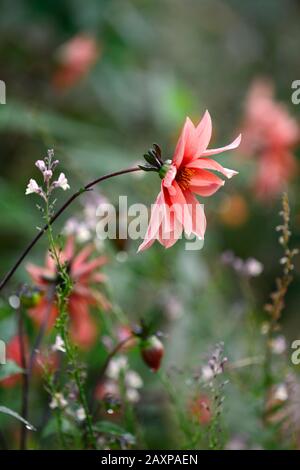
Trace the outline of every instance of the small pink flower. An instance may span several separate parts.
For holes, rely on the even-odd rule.
[[[40,188],[38,184],[34,179],[30,179],[30,180],[27,186],[25,194],[27,195],[35,193],[41,195],[43,194],[42,188]]]
[[[207,110],[197,127],[187,118],[176,147],[173,159],[165,161],[158,173],[162,178],[161,190],[152,209],[151,218],[145,238],[138,251],[144,250],[150,247],[156,239],[166,248],[171,247],[181,236],[183,229],[187,235],[194,234],[203,240],[206,227],[206,221],[203,209],[196,198],[195,194],[205,197],[213,195],[225,182],[209,170],[217,171],[230,178],[238,172],[223,167],[215,161],[207,157],[229,150],[237,148],[241,140],[241,136],[226,147],[208,150],[207,147],[210,141],[212,132],[212,125],[210,115]]]
[[[59,177],[57,181],[53,182],[53,188],[60,188],[64,190],[70,189],[67,178],[66,178],[64,173],[60,173]]]
[[[43,160],[39,160],[35,162],[36,167],[43,173],[47,170],[47,168],[45,162]]]

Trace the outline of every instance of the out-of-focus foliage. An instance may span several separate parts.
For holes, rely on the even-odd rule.
[[[40,225],[39,213],[35,210],[33,199],[25,198],[25,188],[30,177],[35,177],[34,161],[44,156],[48,148],[53,148],[74,190],[104,173],[126,167],[141,160],[154,141],[161,145],[164,158],[171,157],[177,137],[186,115],[197,121],[207,108],[212,115],[214,126],[212,145],[217,148],[235,137],[242,124],[246,94],[255,78],[264,76],[272,81],[278,99],[284,103],[295,118],[299,118],[300,107],[291,103],[291,83],[299,78],[300,4],[297,0],[240,1],[236,0],[86,0],[39,1],[3,0],[1,4],[0,29],[0,79],[6,81],[6,105],[0,105],[0,238],[1,254],[0,275],[4,274]],[[144,317],[165,334],[166,353],[163,363],[165,371],[176,365],[175,386],[184,388],[182,408],[188,415],[189,383],[196,369],[206,364],[206,355],[217,343],[224,341],[229,365],[248,357],[260,357],[264,350],[264,338],[260,331],[267,316],[263,309],[281,269],[279,261],[282,255],[275,227],[279,224],[280,196],[269,203],[256,201],[249,177],[254,173],[255,162],[238,152],[230,152],[221,159],[225,166],[238,169],[240,173],[212,198],[204,200],[208,223],[204,248],[200,251],[184,251],[184,240],[167,252],[157,244],[144,254],[136,255],[138,243],[132,240],[124,247],[129,256],[119,256],[121,243],[106,242],[105,249],[110,255],[108,292],[133,324]],[[227,437],[224,442],[248,447],[279,448],[293,445],[262,424],[263,396],[260,364],[229,370],[230,381],[224,392],[226,397],[222,418]],[[170,448],[183,442],[183,438],[175,432],[169,396],[162,388],[161,381],[145,368],[136,354],[129,352],[129,360],[143,377],[144,383],[137,409],[137,419],[143,426],[145,444],[150,448]],[[60,46],[81,33],[95,38],[99,55],[89,71],[70,87],[59,88],[54,80],[59,64]],[[101,190],[116,205],[120,194],[127,194],[130,202],[143,202],[150,206],[157,194],[160,182],[156,174],[146,174],[139,178],[129,175],[103,183]],[[290,287],[282,320],[283,332],[287,339],[287,357],[278,368],[278,384],[285,379],[283,371],[290,362],[290,342],[300,337],[299,304],[300,299],[299,280],[300,263],[295,259],[295,281]],[[0,339],[8,340],[15,332],[15,320],[7,299],[19,283],[28,279],[23,265],[4,292],[0,307]],[[263,274],[256,278],[245,278],[221,262],[222,253],[229,250],[242,259],[257,258],[264,266]],[[299,180],[296,176],[289,187],[292,216],[293,247],[300,243]],[[100,342],[86,357],[89,369],[89,383],[94,385],[100,368],[105,359],[105,351]],[[46,393],[41,388],[33,397],[36,404],[29,422],[41,420],[42,409],[48,406]],[[19,410],[20,396],[17,392],[9,396],[0,386],[0,403]],[[30,255],[30,259],[41,262],[46,246],[44,239]],[[0,428],[7,426],[13,436],[13,423],[0,414]],[[50,421],[42,437],[42,446],[47,447],[47,437],[52,433]],[[115,435],[122,432],[114,422],[107,432]],[[79,204],[70,208],[66,217],[81,209]],[[100,326],[106,334],[105,321],[100,320]],[[63,226],[61,219],[54,227],[58,230]]]

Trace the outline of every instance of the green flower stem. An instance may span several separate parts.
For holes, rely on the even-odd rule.
[[[68,322],[69,318],[67,309],[69,296],[72,290],[72,281],[66,269],[66,266],[62,264],[56,247],[51,224],[49,205],[49,195],[47,191],[46,200],[46,219],[48,227],[48,237],[51,253],[56,263],[58,273],[61,278],[60,282],[56,288],[58,310],[59,314],[57,322],[57,327],[65,345],[66,352],[66,356],[71,368],[71,373],[78,389],[79,397],[79,401],[85,413],[86,417],[85,421],[86,427],[86,432],[89,446],[96,448],[96,442],[93,430],[92,422],[92,418],[89,411],[81,377],[80,370],[78,367],[76,349],[70,341],[68,326]]]

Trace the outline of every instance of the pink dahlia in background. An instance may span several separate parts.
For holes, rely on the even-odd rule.
[[[257,157],[258,166],[254,184],[256,193],[261,198],[272,198],[282,191],[284,187],[295,174],[297,167],[295,158],[292,152],[299,138],[299,128],[297,122],[288,113],[287,109],[281,104],[274,100],[274,90],[272,86],[268,81],[259,80],[254,82],[249,92],[246,102],[246,108],[243,129],[243,142],[242,149],[246,154]]]
[[[222,179],[210,171],[216,171],[230,178],[238,173],[236,171],[228,169],[209,157],[238,147],[241,140],[241,135],[233,142],[225,147],[214,149],[207,149],[212,133],[212,126],[210,114],[207,110],[196,128],[191,120],[187,118],[173,156],[173,160],[167,160],[160,166],[159,173],[162,179],[161,190],[152,209],[151,218],[144,241],[139,247],[139,251],[147,249],[157,240],[166,248],[171,247],[181,236],[183,231],[188,235],[194,234],[203,240],[206,228],[206,219],[202,206],[194,195],[205,197],[210,196],[226,183]]]
[[[6,357],[7,361],[12,361],[21,368],[22,367],[21,352],[21,348],[20,341],[18,336],[14,336],[7,344],[6,353]],[[18,373],[4,379],[0,380],[0,386],[5,388],[9,388],[13,387],[20,382],[22,374]],[[28,343],[27,338],[24,338],[25,353],[28,357]]]
[[[33,374],[36,376],[41,376],[43,372],[43,368],[45,365],[49,369],[56,370],[58,363],[58,358],[55,353],[47,354],[44,350],[36,351],[35,359],[33,365]],[[19,336],[15,334],[10,340],[7,345],[6,352],[6,357],[7,361],[12,361],[18,366],[22,369],[22,361],[21,346]],[[21,382],[22,373],[18,373],[8,377],[4,379],[0,380],[0,387],[9,388],[13,387]],[[30,358],[29,343],[27,336],[24,335],[23,340],[24,343],[26,367],[28,367],[28,363]]]
[[[206,395],[202,394],[197,394],[197,396],[193,397],[188,404],[188,410],[193,420],[197,421],[199,424],[204,425],[208,424],[212,420],[211,402],[210,398]]]
[[[91,316],[89,310],[91,306],[99,306],[104,310],[108,310],[110,306],[109,302],[99,290],[98,284],[104,282],[106,278],[104,274],[97,270],[108,262],[105,256],[89,259],[94,250],[93,244],[88,245],[76,255],[73,238],[71,236],[67,241],[65,248],[60,254],[60,263],[67,263],[68,271],[73,283],[73,289],[68,301],[68,307],[70,318],[70,325],[72,338],[83,348],[88,348],[95,342],[97,335],[97,328],[94,320]],[[49,254],[46,257],[45,267],[39,267],[32,264],[27,265],[27,270],[36,286],[40,288],[43,293],[41,299],[37,305],[29,311],[31,316],[38,325],[42,324],[46,316],[49,316],[49,327],[53,325],[58,314],[58,310],[56,304],[56,300],[51,293],[55,291],[55,287],[59,282],[59,278],[55,262]]]
[[[94,38],[82,34],[74,37],[64,44],[59,48],[57,56],[59,64],[53,78],[53,82],[54,86],[60,89],[64,89],[72,87],[74,85],[87,74],[96,61],[99,55],[99,49]]]

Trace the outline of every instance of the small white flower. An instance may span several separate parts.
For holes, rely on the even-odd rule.
[[[42,190],[34,179],[30,179],[30,180],[27,186],[25,194],[28,195],[34,193],[41,194]]]
[[[276,354],[282,354],[286,350],[287,346],[285,338],[283,335],[279,335],[271,341],[271,348],[273,353]]]
[[[57,335],[56,338],[55,343],[52,347],[52,350],[55,351],[59,351],[64,353],[66,352],[65,345],[64,341],[63,340],[60,335]]]
[[[286,386],[283,382],[282,384],[278,385],[274,393],[274,399],[284,402],[285,401],[288,399],[288,391]]]
[[[245,262],[245,268],[244,266],[245,274],[251,277],[255,277],[260,275],[262,273],[263,269],[263,265],[259,261],[254,258],[248,258]]]
[[[85,411],[83,407],[79,408],[76,412],[76,416],[79,421],[84,421],[86,419],[86,415]]]
[[[208,381],[212,378],[214,374],[212,368],[210,366],[206,365],[207,366],[203,366],[201,372],[202,378],[204,381]]]
[[[126,392],[126,396],[128,401],[132,403],[137,403],[139,401],[140,397],[140,395],[138,391],[134,388],[128,388]]]
[[[50,408],[52,409],[61,408],[61,409],[66,407],[68,404],[67,400],[64,398],[63,394],[59,393],[55,393],[49,405]]]
[[[107,374],[106,375],[111,379],[117,380],[119,378],[121,371],[125,371],[127,369],[128,365],[127,359],[125,356],[121,356],[117,358],[112,360],[111,359],[109,366],[107,370]]]
[[[57,188],[58,187],[64,190],[70,189],[67,178],[66,178],[64,173],[60,173],[58,180],[53,183],[53,187]]]
[[[143,382],[139,374],[132,370],[130,370],[126,373],[125,380],[126,386],[131,388],[136,389],[140,388],[143,386]]]
[[[9,303],[12,308],[17,309],[20,307],[20,298],[16,295],[11,295],[9,298]]]
[[[35,162],[36,167],[43,173],[47,170],[47,168],[45,162],[43,160],[39,160]]]
[[[77,236],[79,242],[82,243],[89,241],[91,238],[91,234],[85,223],[82,223],[78,225]]]

